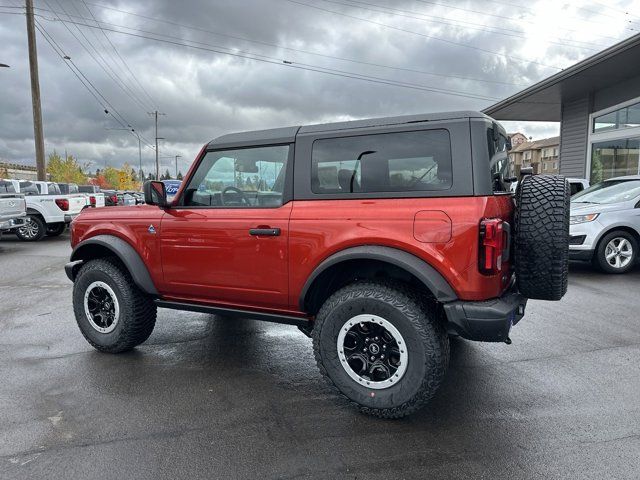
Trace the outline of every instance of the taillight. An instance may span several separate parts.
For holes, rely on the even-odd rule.
[[[482,273],[490,275],[499,273],[502,268],[502,255],[505,248],[506,242],[508,242],[507,233],[504,228],[505,224],[501,219],[485,219],[481,221],[480,228],[479,268]]]
[[[93,207],[97,206],[96,205],[96,197],[94,196],[90,196],[89,198],[90,202],[90,205]]]
[[[111,198],[111,202],[113,202],[115,204],[119,203],[118,202],[117,195],[113,195],[109,198]]]
[[[69,209],[69,201],[68,199],[60,198],[59,199],[55,199],[55,202],[58,207],[63,211],[68,211]]]

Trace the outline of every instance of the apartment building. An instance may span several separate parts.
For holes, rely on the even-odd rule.
[[[521,168],[532,168],[534,174],[554,173],[558,173],[559,169],[559,138],[558,136],[534,141],[526,141],[515,145],[512,143],[512,149],[509,153],[510,167],[510,175],[515,176],[519,176]]]

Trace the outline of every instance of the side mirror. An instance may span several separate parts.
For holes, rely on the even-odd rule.
[[[146,181],[143,186],[144,198],[146,205],[156,205],[161,208],[165,208],[168,204],[166,196],[166,188],[164,183],[160,181]]]

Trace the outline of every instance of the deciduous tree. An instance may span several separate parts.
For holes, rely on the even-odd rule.
[[[51,181],[55,182],[85,184],[87,175],[83,172],[83,168],[78,164],[77,159],[70,155],[65,158],[62,157],[55,151],[49,155],[47,165],[47,171],[50,175]]]

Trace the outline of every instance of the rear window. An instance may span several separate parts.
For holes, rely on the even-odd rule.
[[[99,192],[99,189],[94,186],[90,185],[81,185],[83,186],[78,186],[78,191],[81,193],[95,193]]]
[[[12,182],[2,181],[0,181],[0,193],[16,193],[16,191]]]
[[[60,187],[55,183],[48,183],[48,194],[51,195],[58,195],[62,194]]]
[[[406,132],[323,139],[317,140],[313,143],[312,154],[312,191],[318,194],[396,192],[445,190],[452,187],[452,171],[451,146],[449,132],[443,129],[435,130]]]
[[[40,194],[39,190],[34,183],[27,181],[21,181],[23,182],[19,182],[20,192],[26,195],[38,195]]]

